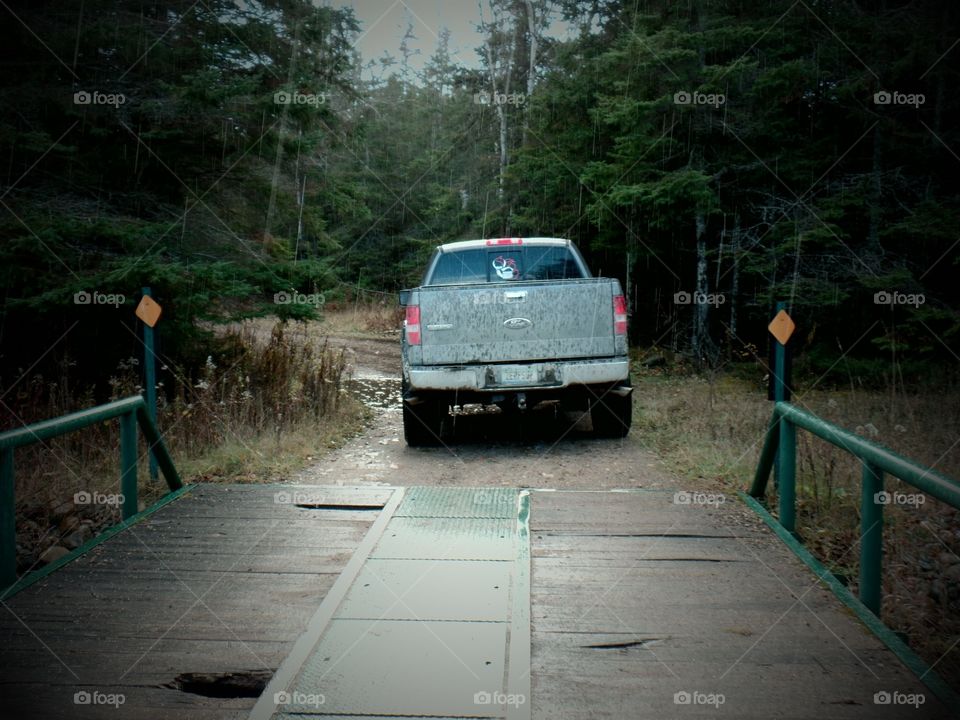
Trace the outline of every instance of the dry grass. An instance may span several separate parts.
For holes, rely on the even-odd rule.
[[[403,324],[404,309],[398,306],[394,295],[378,301],[336,304],[326,307],[319,325],[324,333],[344,337],[367,336],[373,335],[395,334]]]
[[[251,434],[257,436],[267,433],[277,437],[301,423],[318,421],[336,409],[340,401],[342,383],[345,378],[346,360],[342,349],[329,349],[324,340],[316,340],[283,322],[275,322],[267,339],[250,327],[227,331],[222,343],[224,348],[219,367],[210,356],[197,378],[190,382],[177,373],[179,379],[173,399],[158,403],[158,412],[171,448],[180,448],[188,454],[221,445],[229,439]]]
[[[699,479],[704,486],[731,492],[749,488],[771,412],[760,368],[753,371],[704,377],[681,371],[643,370],[635,380],[637,412],[635,431],[680,477]],[[960,583],[948,569],[960,560],[960,519],[957,511],[927,496],[920,506],[887,506],[885,510],[883,621],[908,637],[912,646],[948,680],[960,686],[960,651],[951,649],[960,632]],[[792,400],[797,405],[954,478],[960,478],[960,389],[949,387],[909,394],[865,390],[799,389]],[[859,568],[860,464],[855,457],[801,430],[797,433],[798,503],[798,529],[808,548],[856,591]],[[915,489],[888,477],[886,490],[916,494]],[[771,482],[768,506],[776,508],[776,495]]]
[[[343,396],[337,409],[326,416],[323,423],[299,423],[278,435],[266,434],[244,438],[237,435],[202,453],[185,458],[178,466],[178,471],[197,482],[225,482],[248,483],[269,482],[286,480],[306,465],[315,461],[329,451],[342,445],[343,441],[363,430],[366,411],[354,397]]]
[[[218,354],[192,375],[181,369],[170,369],[164,374],[174,376],[174,387],[158,389],[158,426],[183,478],[188,481],[264,482],[282,479],[360,428],[364,414],[361,404],[342,391],[346,380],[346,362],[343,350],[329,348],[325,341],[289,324],[274,322],[268,326],[228,329],[217,342]],[[16,489],[19,544],[30,561],[77,526],[64,515],[78,514],[96,529],[120,520],[118,507],[107,504],[94,511],[72,507],[74,494],[82,490],[110,494],[119,492],[119,422],[111,421],[16,451]],[[67,364],[57,382],[34,376],[13,397],[5,424],[12,426],[58,416],[97,404],[90,390],[76,391]],[[138,362],[132,359],[121,362],[110,382],[112,400],[140,393]],[[166,492],[165,482],[149,482],[146,451],[141,439],[139,473],[139,506],[144,507]]]
[[[304,341],[322,342],[327,338],[382,339],[386,336],[398,338],[403,324],[404,309],[385,302],[370,303],[339,303],[326,306],[320,318],[310,321],[290,323],[287,331],[290,336],[300,338]],[[219,337],[228,332],[250,332],[258,342],[266,342],[277,320],[271,317],[256,317],[228,324],[205,324],[205,328],[214,331]]]

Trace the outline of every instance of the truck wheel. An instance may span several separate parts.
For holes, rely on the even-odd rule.
[[[629,432],[632,422],[632,393],[626,396],[621,396],[610,393],[606,393],[602,398],[591,403],[591,418],[594,430],[597,435],[602,437],[619,438],[625,437]]]
[[[430,400],[411,406],[404,403],[402,411],[403,417],[404,436],[407,444],[412,447],[435,446],[440,444],[446,407],[436,400]]]

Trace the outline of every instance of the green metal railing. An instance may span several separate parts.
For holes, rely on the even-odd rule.
[[[771,470],[777,463],[779,523],[792,534],[796,535],[796,427],[801,428],[851,453],[862,461],[861,506],[861,539],[859,589],[860,602],[876,615],[880,616],[881,596],[883,511],[884,503],[878,495],[884,491],[884,472],[956,508],[960,508],[960,483],[903,457],[884,447],[828,422],[787,402],[776,402],[749,496],[763,499]]]
[[[71,414],[0,433],[0,587],[7,587],[16,583],[16,530],[14,464],[14,449],[81,429],[97,423],[117,418],[120,422],[120,492],[123,497],[121,513],[124,521],[138,513],[137,448],[136,430],[138,423],[147,442],[150,452],[157,462],[171,491],[181,489],[182,482],[158,431],[149,416],[143,398],[137,395]]]

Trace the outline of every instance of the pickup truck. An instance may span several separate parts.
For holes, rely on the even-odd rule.
[[[559,402],[562,410],[589,412],[595,434],[608,437],[625,437],[631,425],[632,407],[627,338],[627,305],[618,280],[592,276],[576,246],[568,239],[538,237],[467,240],[437,246],[419,287],[400,292],[400,304],[406,308],[402,340],[402,405],[405,440],[410,446],[437,445],[452,425],[451,407],[478,404],[498,407],[504,412],[523,412],[543,402]]]

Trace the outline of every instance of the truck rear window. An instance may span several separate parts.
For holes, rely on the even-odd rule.
[[[572,252],[566,246],[543,246],[532,245],[519,248],[504,249],[492,248],[475,248],[440,254],[427,285],[451,284],[474,284],[520,280],[558,280],[584,278],[583,273]]]

